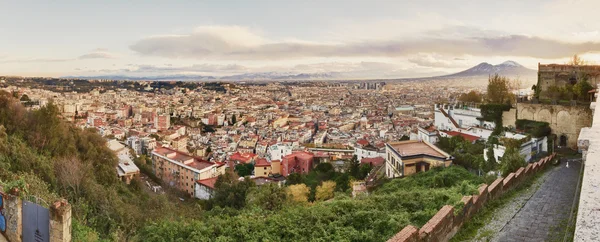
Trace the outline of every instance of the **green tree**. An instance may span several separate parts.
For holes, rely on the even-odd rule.
[[[410,137],[406,135],[403,135],[400,139],[400,141],[403,141],[410,140]]]
[[[250,163],[246,164],[239,164],[235,165],[234,169],[238,176],[243,177],[251,175],[254,170],[254,165]]]
[[[589,93],[587,93],[593,89],[593,87],[586,79],[582,79],[573,86],[573,91],[579,100],[588,101],[589,101]]]
[[[223,175],[219,175],[215,184],[215,188],[213,193],[213,197],[209,200],[213,206],[228,207],[239,209],[244,208],[246,204],[246,200],[249,190],[256,185],[252,180],[248,179],[244,179],[243,181],[239,181],[233,173],[228,172]]]
[[[505,178],[509,173],[514,172],[520,168],[521,167],[525,167],[526,163],[525,159],[521,156],[518,149],[512,148],[508,148],[505,152],[502,158],[502,160],[500,165],[500,169],[502,173],[502,174]]]
[[[488,81],[487,92],[487,100],[489,103],[500,104],[511,104],[513,100],[514,96],[510,91],[510,80],[503,76],[497,74],[493,74],[495,75],[490,76]]]
[[[287,194],[284,188],[279,187],[277,183],[268,183],[259,187],[253,187],[247,197],[247,204],[252,206],[256,206],[266,210],[277,210],[281,209],[286,199]]]
[[[464,93],[459,96],[458,100],[462,102],[473,103],[481,103],[482,101],[482,95],[477,92],[473,90],[468,93]]]
[[[335,179],[336,185],[336,190],[339,191],[343,192],[347,191],[350,187],[350,177],[347,173],[343,173],[345,174],[342,174]]]
[[[298,173],[293,173],[289,175],[288,176],[286,180],[286,184],[288,185],[292,185],[299,184],[303,183],[303,178],[302,174]]]
[[[352,177],[356,178],[360,176],[359,171],[360,173],[360,162],[355,154],[350,161],[350,165],[349,172]]]

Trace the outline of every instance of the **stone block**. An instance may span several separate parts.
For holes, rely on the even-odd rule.
[[[419,241],[419,230],[415,227],[411,225],[408,225],[398,233],[388,240],[387,242],[415,242]]]
[[[503,178],[497,178],[493,183],[488,186],[488,192],[491,200],[499,196],[502,192],[502,190]]]

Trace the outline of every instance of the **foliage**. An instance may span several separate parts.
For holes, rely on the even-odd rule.
[[[247,204],[251,206],[256,206],[261,208],[265,210],[277,210],[281,209],[286,199],[287,194],[284,188],[279,187],[276,183],[268,183],[260,187],[252,187],[247,197]]]
[[[546,136],[550,135],[551,131],[551,129],[548,122],[541,122],[522,119],[518,119],[515,123],[517,129],[522,130],[532,135],[532,137],[536,137],[537,138]]]
[[[486,166],[482,169],[487,172],[490,171],[494,169],[497,163],[497,162],[496,158],[494,154],[493,146],[490,146],[486,152],[487,158]]]
[[[510,80],[506,77],[496,74],[493,75],[488,78],[487,95],[487,102],[494,104],[506,104],[510,105],[513,101],[514,97],[510,90]]]
[[[203,214],[202,219],[182,220],[163,220],[148,224],[138,232],[138,241],[301,241],[307,238],[317,241],[386,241],[408,224],[422,226],[442,207],[447,204],[459,205],[463,195],[470,195],[477,192],[476,186],[483,181],[459,166],[454,166],[442,169],[438,168],[401,179],[393,179],[368,196],[357,199],[352,199],[346,196],[338,196],[326,202],[316,202],[309,206],[289,204],[285,209],[272,211],[247,208],[242,210],[214,209]],[[447,183],[445,187],[434,187],[433,177],[437,175],[446,178]],[[300,186],[305,199],[309,188],[303,185],[287,186],[286,190]]]
[[[219,175],[215,183],[215,187],[213,193],[213,195],[209,201],[209,208],[216,206],[225,207],[229,207],[233,208],[238,209],[245,207],[248,194],[251,188],[255,186],[255,184],[252,180],[248,179],[243,179],[243,181],[239,181],[236,175],[230,172],[226,172],[225,174]]]
[[[459,96],[458,100],[462,102],[473,103],[481,103],[482,101],[482,95],[479,93],[475,91],[471,91],[468,93],[464,93]]]
[[[468,169],[474,169],[476,170],[483,169],[483,150],[485,145],[483,142],[477,141],[474,144],[466,140],[461,136],[455,136],[450,138],[446,137],[439,137],[439,140],[437,144],[440,148],[450,154],[455,158],[453,164],[459,165],[464,167]]]
[[[400,139],[400,141],[403,141],[410,140],[410,137],[406,135],[403,135]]]
[[[518,149],[512,148],[507,148],[502,158],[502,160],[500,164],[500,169],[502,173],[502,176],[506,177],[509,173],[514,172],[520,168],[520,167],[524,167],[526,164],[525,160],[520,154]]]
[[[335,180],[336,186],[336,190],[339,191],[344,192],[348,191],[349,188],[350,190],[350,176],[346,173],[344,173],[336,178]]]
[[[326,181],[316,188],[316,193],[315,197],[317,201],[322,201],[330,199],[334,197],[334,193],[336,185],[336,183],[332,181]]]
[[[504,111],[509,111],[511,107],[510,105],[506,104],[499,104],[492,103],[488,104],[480,105],[481,111],[482,118],[486,121],[495,122],[499,120],[501,121],[502,119],[502,115]],[[498,124],[495,125],[498,126]]]
[[[49,203],[53,202],[59,197],[64,197],[72,204],[74,225],[73,232],[74,238],[93,237],[96,233],[100,239],[106,239],[123,241],[131,239],[147,222],[183,216],[191,219],[198,217],[198,206],[181,203],[176,197],[154,194],[140,188],[139,181],[134,180],[134,184],[129,186],[119,182],[114,172],[118,159],[106,146],[106,141],[93,129],[79,129],[62,120],[58,109],[51,103],[37,110],[27,110],[10,94],[0,91],[0,180],[9,184],[17,184],[21,187],[26,187],[29,194],[43,199]],[[95,231],[90,233],[84,231]]]
[[[588,92],[592,90],[593,90],[593,86],[585,79],[583,79],[579,81],[573,86],[573,93],[577,96],[579,100],[585,101],[589,101],[589,96]]]
[[[234,169],[236,172],[238,176],[243,177],[247,176],[252,175],[252,174],[254,170],[254,165],[250,163],[246,164],[239,164],[235,165]]]
[[[308,196],[310,192],[309,188],[304,184],[295,184],[297,185],[292,185],[287,187],[287,196],[289,201],[293,203],[298,203],[303,204],[308,203]]]

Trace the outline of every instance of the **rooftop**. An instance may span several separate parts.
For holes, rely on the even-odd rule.
[[[445,159],[450,157],[450,155],[440,149],[436,147],[432,144],[424,141],[408,140],[410,141],[404,141],[389,143],[388,145],[391,147],[402,156],[427,155]]]

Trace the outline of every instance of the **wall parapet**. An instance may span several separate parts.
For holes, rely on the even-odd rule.
[[[600,116],[599,112],[595,112],[596,103],[594,102],[589,106],[593,111],[593,118],[591,127],[582,129],[577,142],[579,150],[582,151],[583,165],[583,170],[580,194],[577,212],[577,217],[575,230],[574,241],[598,241],[600,238],[600,207],[600,191],[597,187],[600,182]]]
[[[478,188],[478,195],[464,196],[461,201],[464,205],[461,210],[456,213],[454,211],[454,207],[450,205],[445,205],[422,227],[417,231],[416,227],[412,225],[408,225],[398,233],[388,240],[388,242],[413,242],[448,241],[455,235],[465,222],[466,222],[482,208],[483,208],[488,201],[496,199],[517,186],[547,165],[557,155],[555,153],[543,158],[536,162],[507,175],[506,178],[499,178],[489,185],[483,184]]]

